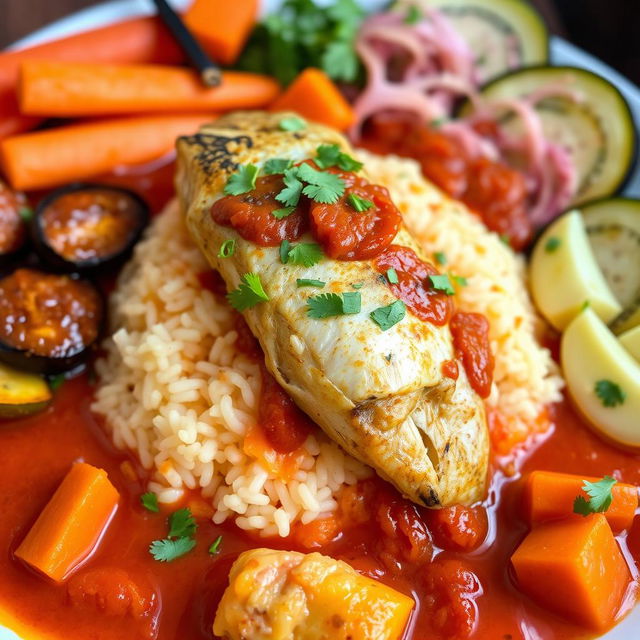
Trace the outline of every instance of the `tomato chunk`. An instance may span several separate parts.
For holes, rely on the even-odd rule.
[[[486,512],[483,507],[468,507],[460,505],[428,511],[424,516],[437,545],[446,550],[466,552],[472,551],[482,544],[488,532],[488,522]]]

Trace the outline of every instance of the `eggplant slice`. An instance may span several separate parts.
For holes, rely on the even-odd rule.
[[[32,214],[25,196],[20,192],[16,192],[10,189],[4,182],[0,180],[0,264],[4,265],[15,259],[17,255],[25,247],[28,234],[26,221]]]

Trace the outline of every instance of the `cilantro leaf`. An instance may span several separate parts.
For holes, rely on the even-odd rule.
[[[604,407],[611,408],[623,404],[626,398],[626,392],[616,383],[610,380],[604,379],[596,382],[594,388],[595,393],[601,401]]]
[[[259,276],[254,273],[248,273],[243,276],[242,281],[238,288],[228,293],[226,297],[233,308],[241,312],[256,305],[264,301],[268,301],[269,297],[264,290]]]
[[[167,539],[153,541],[149,547],[149,551],[155,560],[162,562],[170,562],[184,555],[193,549],[196,545],[196,541],[193,538],[183,537],[175,540]]]
[[[327,204],[335,204],[344,193],[345,183],[341,178],[334,174],[316,170],[308,164],[303,164],[298,167],[297,177],[308,184],[303,188],[302,193],[317,202]]]
[[[31,221],[34,215],[34,212],[32,208],[27,206],[21,206],[18,211],[19,215],[24,222],[27,223]]]
[[[223,538],[220,534],[216,539],[210,546],[208,550],[209,554],[214,555],[220,552],[220,546]]]
[[[319,263],[323,256],[322,250],[319,244],[313,243],[299,243],[291,246],[288,251],[286,263],[309,267]]]
[[[411,25],[416,24],[422,20],[423,15],[419,7],[415,5],[411,5],[408,9],[404,19],[405,24]]]
[[[584,481],[582,489],[590,497],[586,499],[582,496],[577,496],[574,502],[574,512],[584,516],[594,513],[602,513],[608,510],[613,500],[612,490],[617,480],[610,476],[604,476],[602,480],[595,482]]]
[[[446,294],[447,295],[455,295],[455,290],[447,274],[442,274],[440,275],[430,275],[429,280],[433,288]]]
[[[370,315],[371,319],[380,327],[382,331],[386,331],[399,322],[405,317],[406,311],[405,305],[401,300],[397,300],[388,306],[380,307],[371,312]]]
[[[222,258],[226,258],[231,257],[235,253],[236,243],[236,239],[227,240],[221,245],[217,255],[217,257]]]
[[[298,288],[303,287],[312,287],[323,288],[326,284],[324,281],[312,279],[297,279],[296,282]]]
[[[355,193],[350,193],[347,197],[347,201],[350,206],[357,212],[364,212],[370,209],[374,206],[373,202],[367,199],[362,198]]]
[[[292,166],[292,160],[288,159],[280,158],[270,158],[264,165],[262,170],[265,175],[283,174],[284,172]]]
[[[283,180],[285,188],[278,193],[275,197],[276,200],[282,203],[287,207],[291,206],[295,207],[298,203],[302,192],[303,186],[302,182],[298,178],[298,169],[296,168],[285,169]]]
[[[442,266],[447,264],[447,258],[445,253],[443,252],[435,252],[434,255],[435,260],[438,264]]]
[[[358,282],[360,283],[354,283],[350,286],[355,289],[360,289],[362,288],[364,284],[363,282]]]
[[[141,503],[144,508],[151,512],[157,513],[159,510],[158,499],[156,494],[152,492],[148,492],[141,495],[140,498]]]
[[[546,242],[544,248],[546,253],[552,253],[556,251],[560,247],[561,243],[561,239],[555,236],[550,236]]]
[[[337,144],[324,144],[317,147],[315,162],[321,169],[325,169],[336,166],[345,171],[358,171],[363,167],[363,163],[359,162],[349,155],[341,151]]]
[[[197,525],[189,508],[184,508],[176,511],[169,516],[169,529],[168,538],[179,538],[192,537],[197,529]]]
[[[279,249],[279,253],[282,264],[286,264],[288,261],[288,257],[289,251],[291,246],[289,241],[286,239],[281,242]]]
[[[307,313],[308,317],[319,319],[349,314],[359,313],[361,306],[361,298],[359,292],[346,292],[341,296],[335,293],[327,293],[308,298],[308,308]]]
[[[296,116],[289,116],[280,120],[279,124],[279,128],[282,130],[292,132],[301,130],[307,128],[307,123],[303,118]]]
[[[462,287],[464,287],[468,285],[468,283],[467,278],[453,274],[450,274],[452,279],[456,282],[455,283]]]
[[[389,268],[386,272],[386,276],[390,284],[398,284],[399,281],[397,273],[395,269],[393,268]]]
[[[294,206],[285,207],[273,210],[271,213],[275,218],[279,219],[283,219],[287,217],[293,213],[297,207]]]
[[[359,59],[351,42],[345,42],[337,41],[328,44],[321,58],[321,68],[335,80],[347,82],[353,82],[357,77],[359,69]]]
[[[230,176],[225,185],[223,191],[227,195],[240,195],[248,192],[254,189],[256,185],[256,181],[259,171],[258,167],[252,164],[238,166],[238,171]]]

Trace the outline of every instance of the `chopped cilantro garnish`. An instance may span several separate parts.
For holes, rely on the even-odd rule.
[[[419,7],[415,5],[411,5],[408,9],[404,19],[404,23],[411,25],[416,24],[422,20],[423,15]]]
[[[266,175],[282,174],[288,169],[292,166],[292,160],[283,158],[274,158],[267,160],[263,167],[263,173]]]
[[[350,286],[355,289],[360,289],[363,287],[364,283],[360,282],[361,283],[354,283]]]
[[[325,318],[342,315],[359,313],[361,306],[361,298],[359,292],[346,292],[341,295],[334,293],[327,293],[308,298],[308,306],[307,315],[312,318]]]
[[[298,243],[289,247],[284,263],[310,267],[318,263],[322,259],[323,255],[320,245],[313,243]]]
[[[152,492],[148,492],[141,495],[140,498],[141,503],[144,508],[151,512],[157,513],[159,510],[158,499],[156,494]]]
[[[319,171],[315,169],[308,164],[302,164],[297,169],[297,178],[308,184],[303,188],[302,193],[317,202],[327,204],[334,204],[343,195],[345,188],[345,184],[343,180],[335,174],[323,171]]]
[[[185,508],[175,511],[169,518],[169,538],[177,538],[192,537],[197,529],[197,525],[189,508]]]
[[[236,239],[232,239],[224,241],[220,247],[219,251],[217,255],[220,258],[226,258],[231,257],[235,253],[236,243]]]
[[[153,541],[149,547],[149,551],[155,560],[162,562],[170,562],[184,555],[193,549],[196,545],[196,541],[192,538],[187,537],[184,537],[173,540],[167,539]]]
[[[259,171],[258,167],[252,164],[238,166],[238,171],[230,176],[225,185],[223,191],[227,195],[240,195],[248,192],[254,189]]]
[[[455,295],[455,290],[447,274],[442,274],[440,275],[430,275],[429,280],[433,288],[446,294],[447,295]]]
[[[283,219],[287,217],[293,213],[297,207],[294,206],[285,207],[273,210],[271,213],[275,218],[279,219]]]
[[[280,260],[285,265],[288,261],[288,255],[291,245],[289,241],[286,239],[281,242],[279,249]]]
[[[261,302],[270,300],[264,289],[258,275],[254,273],[248,273],[243,276],[242,281],[237,289],[232,291],[227,294],[227,299],[233,308],[241,312],[256,305]]]
[[[380,327],[382,331],[386,331],[399,322],[404,318],[406,311],[405,305],[401,300],[397,300],[388,306],[380,307],[371,312],[370,315],[371,319]]]
[[[325,169],[336,166],[345,171],[355,172],[362,168],[363,164],[344,152],[342,152],[337,144],[326,145],[328,144],[317,146],[315,162],[321,169]]]
[[[611,408],[623,404],[626,398],[626,394],[622,388],[616,383],[610,380],[604,379],[596,382],[594,388],[595,393],[601,401],[604,407]]]
[[[605,476],[602,480],[595,482],[584,481],[582,489],[590,497],[586,499],[582,496],[577,496],[574,501],[573,512],[585,516],[595,513],[604,513],[610,506],[613,499],[612,490],[617,480],[610,476]]]
[[[303,287],[312,287],[323,288],[326,284],[324,281],[312,279],[297,279],[296,282],[298,288]]]
[[[561,239],[555,236],[550,236],[546,242],[544,248],[546,253],[553,253],[558,249],[561,244]]]
[[[293,131],[297,131],[307,128],[307,123],[303,118],[296,116],[289,116],[281,119],[279,123],[279,127],[281,130],[293,132]]]
[[[438,264],[442,266],[447,264],[447,258],[445,253],[443,252],[435,252],[434,255],[435,260]]]
[[[357,212],[364,212],[370,209],[374,206],[373,202],[367,199],[362,198],[355,193],[350,193],[347,197],[347,201],[350,206]]]
[[[276,200],[282,203],[286,206],[296,206],[300,198],[302,192],[303,186],[302,182],[298,178],[298,170],[296,167],[285,170],[283,180],[286,187],[275,196]]]
[[[216,539],[210,546],[208,550],[209,554],[214,555],[218,553],[219,553],[222,540],[222,535],[219,535]]]
[[[393,268],[389,268],[386,272],[386,277],[390,284],[398,284],[399,280],[398,281],[398,276],[396,270]]]
[[[29,222],[32,220],[34,213],[33,209],[27,206],[23,206],[19,208],[18,213],[24,222]]]
[[[462,287],[464,287],[468,285],[468,281],[465,277],[453,274],[451,274],[451,278],[455,281],[455,283]]]

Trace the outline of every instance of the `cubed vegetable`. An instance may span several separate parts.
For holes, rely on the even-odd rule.
[[[580,625],[601,631],[612,624],[620,608],[631,579],[629,569],[604,515],[596,514],[583,518],[574,518],[538,526],[525,539],[511,558],[519,587],[539,604]]]

